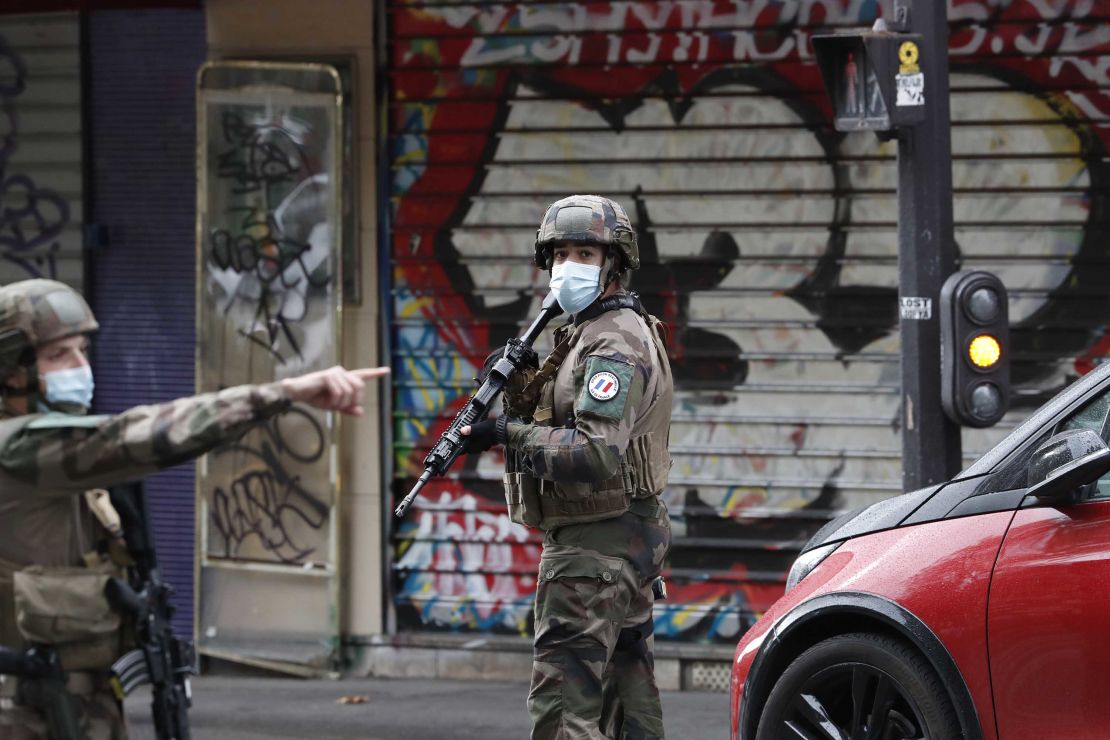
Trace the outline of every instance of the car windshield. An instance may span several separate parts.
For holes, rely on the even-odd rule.
[[[1080,398],[1086,395],[1091,388],[1104,382],[1110,375],[1110,362],[1102,364],[1063,390],[1051,400],[1040,407],[1037,411],[994,447],[958,475],[956,479],[960,479],[987,474],[1029,436],[1036,433],[1043,426]]]

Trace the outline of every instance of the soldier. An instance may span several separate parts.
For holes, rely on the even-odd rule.
[[[100,546],[107,534],[94,514],[104,499],[87,490],[131,480],[197,457],[287,409],[294,402],[360,416],[364,381],[388,373],[388,367],[350,371],[337,367],[261,385],[246,385],[160,404],[136,407],[114,416],[85,416],[93,394],[93,379],[86,356],[87,335],[99,327],[83,297],[64,284],[48,280],[28,280],[0,287],[0,646],[17,647],[30,642],[54,646],[66,675],[66,690],[76,698],[80,724],[88,740],[126,738],[127,732],[120,705],[109,687],[107,667],[122,653],[120,619],[109,608],[103,590],[108,577],[121,571]],[[0,689],[0,739],[46,738],[43,689],[36,681],[7,677]]]
[[[538,370],[504,400],[508,413],[461,430],[469,435],[467,452],[483,451],[498,443],[506,445],[506,495],[513,520],[545,529],[535,603],[534,665],[528,704],[535,738],[663,738],[664,731],[653,657],[653,587],[672,542],[668,513],[659,496],[666,484],[670,463],[668,447],[673,385],[660,322],[644,311],[635,295],[624,292],[629,271],[639,267],[637,243],[627,215],[619,204],[604,197],[577,195],[553,203],[543,217],[535,245],[536,265],[551,271],[550,287],[572,321],[555,331],[555,349]]]

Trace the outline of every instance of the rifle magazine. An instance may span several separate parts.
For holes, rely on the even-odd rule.
[[[111,667],[111,683],[118,696],[122,691],[121,699],[131,693],[134,689],[151,682],[150,676],[145,656],[142,650],[132,650],[118,659]]]

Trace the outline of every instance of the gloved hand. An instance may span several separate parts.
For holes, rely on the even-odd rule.
[[[505,444],[507,440],[507,429],[508,417],[503,415],[494,420],[486,419],[469,426],[463,426],[459,432],[467,438],[465,452],[469,454],[477,454],[488,450],[498,444]]]

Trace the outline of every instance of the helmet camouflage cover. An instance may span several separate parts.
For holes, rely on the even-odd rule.
[[[30,279],[9,284],[0,288],[0,378],[5,377],[18,367],[28,349],[34,349],[51,341],[96,330],[98,325],[89,306],[79,293],[64,283],[43,279]]]
[[[611,199],[594,195],[574,195],[555,202],[547,209],[537,233],[535,245],[535,263],[541,268],[550,270],[552,245],[565,241],[617,248],[623,256],[627,269],[638,269],[640,264],[636,237],[627,214],[621,205]]]

